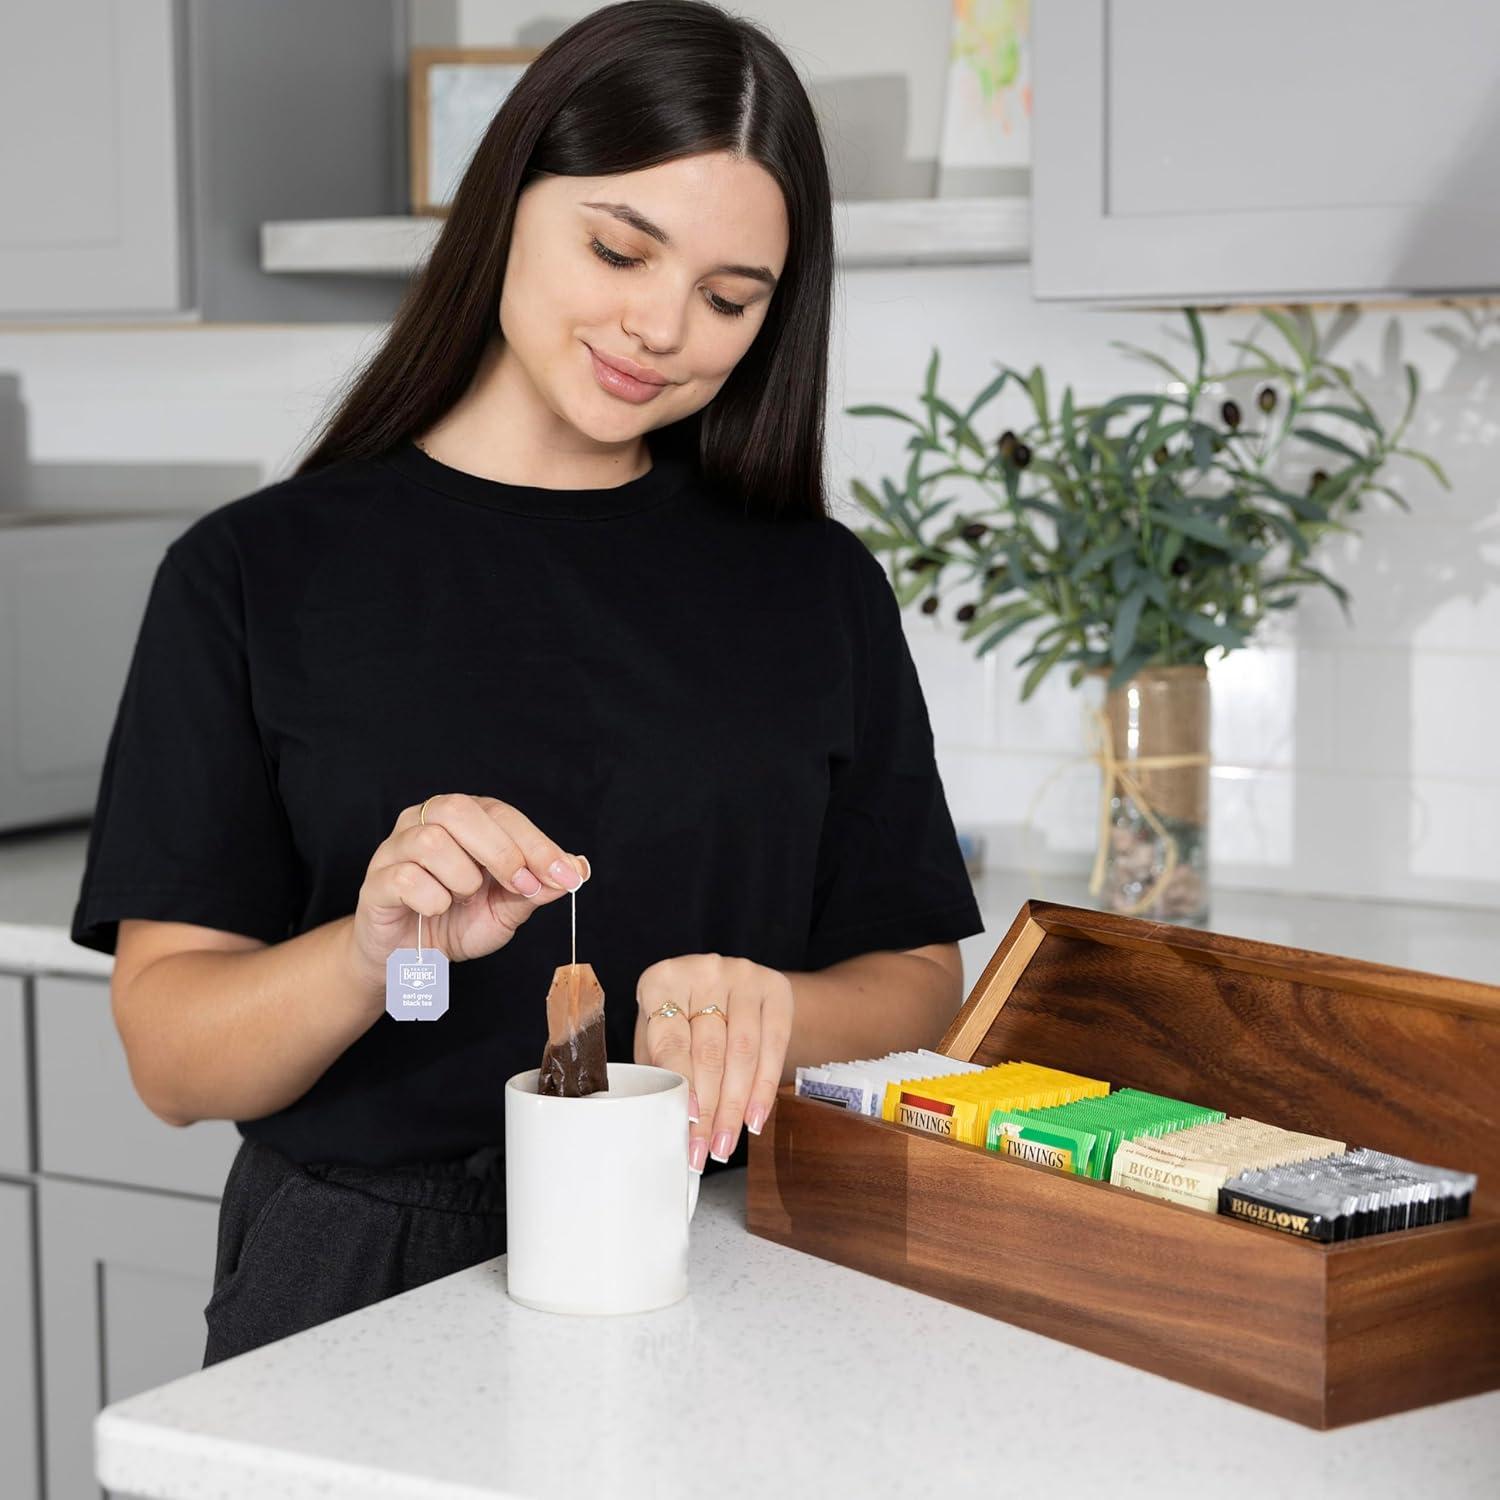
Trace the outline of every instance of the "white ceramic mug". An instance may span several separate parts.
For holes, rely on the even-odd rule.
[[[609,1089],[576,1098],[537,1094],[538,1069],[516,1074],[505,1085],[506,1223],[508,1290],[514,1300],[544,1311],[578,1314],[637,1313],[669,1305],[687,1295],[688,1224],[696,1207],[701,1178],[688,1164],[688,1082],[668,1068],[608,1062]]]

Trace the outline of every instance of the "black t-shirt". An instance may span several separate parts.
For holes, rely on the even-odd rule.
[[[936,767],[928,715],[888,578],[859,538],[839,520],[746,518],[682,459],[657,456],[646,475],[610,488],[564,491],[497,482],[447,466],[408,442],[377,460],[348,460],[278,482],[202,516],[170,545],[156,574],[106,754],[72,940],[113,953],[121,917],[197,923],[274,943],[353,912],[369,860],[403,809],[439,791],[492,796],[513,804],[565,850],[589,856],[593,875],[577,896],[577,959],[591,963],[605,990],[609,1057],[632,1059],[638,974],[665,956],[714,951],[782,969],[817,969],[852,955],[959,939],[983,929]],[[293,1105],[238,1128],[296,1160],[386,1165],[451,1159],[503,1139],[503,1083],[542,1060],[546,995],[555,967],[570,961],[570,896],[537,910],[498,953],[451,965],[449,1011],[428,1025],[378,1018]]]

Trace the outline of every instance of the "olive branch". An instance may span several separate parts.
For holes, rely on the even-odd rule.
[[[935,612],[946,587],[966,596],[954,613],[980,656],[1027,626],[1043,627],[1019,664],[1028,666],[1020,694],[1024,702],[1054,667],[1070,663],[1069,683],[1076,687],[1090,670],[1108,669],[1111,689],[1147,666],[1200,663],[1214,646],[1227,651],[1244,646],[1270,611],[1290,609],[1304,587],[1327,587],[1351,622],[1348,591],[1311,561],[1320,540],[1333,533],[1358,534],[1347,520],[1373,494],[1411,508],[1382,476],[1393,455],[1417,461],[1451,489],[1437,460],[1402,443],[1419,399],[1419,377],[1404,363],[1407,397],[1401,417],[1388,429],[1347,368],[1328,357],[1327,349],[1356,316],[1346,307],[1322,334],[1310,312],[1266,309],[1248,338],[1229,341],[1240,352],[1234,368],[1212,376],[1199,313],[1185,310],[1193,358],[1190,373],[1158,353],[1116,340],[1113,345],[1156,366],[1170,381],[1165,391],[1122,394],[1095,406],[1079,406],[1069,386],[1054,409],[1041,365],[1026,373],[1005,364],[962,411],[937,392],[940,352],[933,347],[920,396],[922,417],[880,404],[847,407],[848,415],[888,417],[912,426],[902,482],[881,477],[878,491],[856,478],[852,493],[880,525],[853,528],[873,553],[890,556],[902,608],[923,594],[922,611]],[[979,431],[980,414],[1010,384],[1024,392],[1035,419],[988,442]],[[1259,381],[1251,424],[1235,399],[1223,399],[1208,421],[1201,413],[1209,386],[1236,380]],[[956,477],[974,482],[986,501],[978,511],[932,492]],[[1287,459],[1309,455],[1318,464],[1300,493],[1276,478]],[[1268,346],[1272,335],[1289,351],[1280,357]]]

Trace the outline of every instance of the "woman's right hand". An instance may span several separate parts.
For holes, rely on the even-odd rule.
[[[387,957],[395,948],[416,946],[416,912],[423,915],[423,943],[440,949],[452,962],[477,958],[502,948],[531,913],[581,885],[591,873],[586,857],[567,854],[514,806],[491,797],[452,793],[427,799],[425,824],[419,822],[421,804],[406,808],[370,860],[354,914],[352,942],[356,964],[372,986],[384,989]]]

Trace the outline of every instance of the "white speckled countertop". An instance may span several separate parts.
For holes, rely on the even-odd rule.
[[[534,1312],[509,1301],[501,1256],[107,1407],[95,1421],[97,1477],[112,1490],[174,1500],[385,1500],[494,1500],[498,1497],[602,1496],[750,1500],[834,1491],[860,1496],[1056,1494],[1062,1496],[1263,1498],[1277,1488],[1328,1500],[1423,1493],[1451,1500],[1500,1494],[1500,1391],[1321,1434],[750,1235],[744,1228],[744,1172],[707,1179],[693,1231],[690,1296],[672,1308],[632,1317],[576,1318]]]
[[[95,1420],[97,1477],[118,1494],[177,1500],[254,1497],[447,1500],[560,1495],[769,1497],[837,1488],[860,1495],[1012,1493],[1038,1487],[1062,1495],[1236,1497],[1289,1487],[1325,1500],[1425,1493],[1443,1497],[1500,1496],[1500,1391],[1323,1435],[749,1235],[744,1228],[744,1173],[711,1176],[694,1226],[691,1297],[671,1310],[621,1319],[569,1319],[521,1309],[505,1296],[503,1256],[107,1407]],[[1500,924],[1488,910],[1218,890],[1208,929],[1491,983],[1500,980]],[[108,975],[113,959],[72,945],[67,934],[83,868],[87,829],[0,836],[0,969]],[[962,942],[968,989],[1028,895],[1088,907],[1083,878],[1050,875],[1038,890],[1021,871],[987,870],[975,883],[987,930]]]

